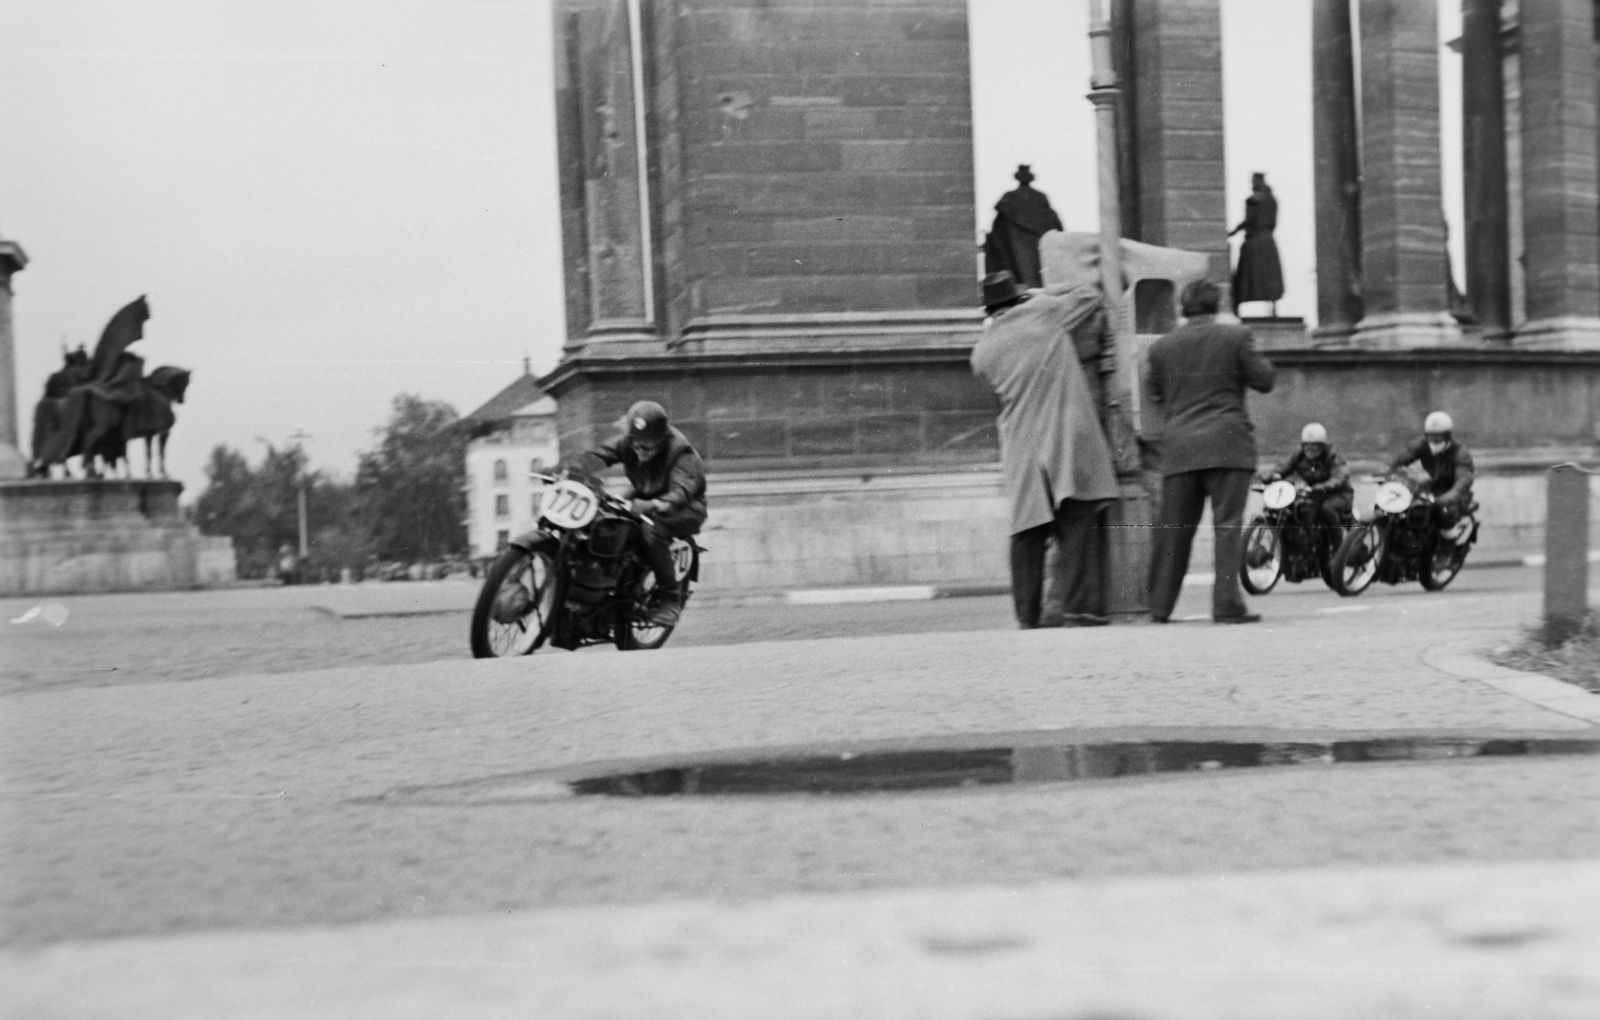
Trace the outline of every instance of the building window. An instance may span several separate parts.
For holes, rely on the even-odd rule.
[[[509,517],[510,511],[509,496],[504,494],[495,496],[495,517]]]
[[[497,530],[496,553],[503,552],[508,548],[510,533],[508,530]]]
[[[542,458],[535,457],[530,463],[530,471],[534,473],[546,473],[546,465]]]
[[[498,459],[494,462],[493,473],[493,479],[497,482],[503,482],[507,480],[508,474],[506,461],[503,459]]]

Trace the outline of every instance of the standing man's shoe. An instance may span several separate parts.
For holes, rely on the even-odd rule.
[[[1221,624],[1244,624],[1261,622],[1262,618],[1259,613],[1245,613],[1237,615],[1218,617],[1213,618],[1214,623]]]

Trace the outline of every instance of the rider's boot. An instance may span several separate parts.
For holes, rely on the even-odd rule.
[[[649,618],[650,625],[656,627],[671,627],[676,625],[680,618],[682,609],[681,599],[676,588],[667,589],[658,587],[653,595]]]

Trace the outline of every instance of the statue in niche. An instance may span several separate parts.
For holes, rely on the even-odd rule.
[[[1064,229],[1046,194],[1031,187],[1034,176],[1029,165],[1019,165],[1014,177],[1020,185],[1004,195],[995,206],[996,216],[984,244],[985,274],[1009,270],[1016,281],[1029,288],[1043,287],[1039,248],[1040,237],[1048,231]]]
[[[1277,217],[1277,204],[1271,188],[1266,183],[1264,173],[1254,173],[1252,177],[1252,194],[1246,201],[1245,219],[1228,233],[1230,237],[1242,231],[1244,236],[1232,282],[1232,299],[1235,313],[1244,302],[1263,301],[1272,302],[1272,317],[1277,318],[1276,302],[1284,295],[1283,275],[1279,255],[1273,235]]]

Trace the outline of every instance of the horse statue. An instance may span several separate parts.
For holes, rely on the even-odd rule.
[[[152,441],[159,439],[161,477],[166,477],[165,446],[175,418],[171,405],[183,402],[190,376],[189,370],[166,365],[145,376],[143,359],[126,349],[143,336],[143,325],[151,314],[143,296],[118,311],[104,330],[92,358],[85,358],[82,349],[67,358],[68,365],[51,377],[35,415],[34,457],[28,468],[31,476],[48,477],[56,463],[71,477],[65,463],[71,457],[80,456],[87,478],[100,478],[102,461],[109,473],[121,462],[125,478],[132,473],[125,460],[128,440],[145,439],[147,477],[153,477]]]
[[[126,453],[129,441],[145,440],[146,477],[155,477],[158,463],[160,477],[166,478],[165,453],[170,431],[176,420],[172,405],[183,402],[192,372],[175,366],[162,366],[144,377],[140,359],[125,354],[124,368],[116,385],[86,384],[74,388],[61,402],[56,431],[44,438],[42,448],[36,443],[34,472],[47,477],[51,467],[77,455],[81,458],[87,478],[104,477],[100,465],[105,464],[104,474],[115,473],[120,463],[123,477],[131,476],[132,469]]]

